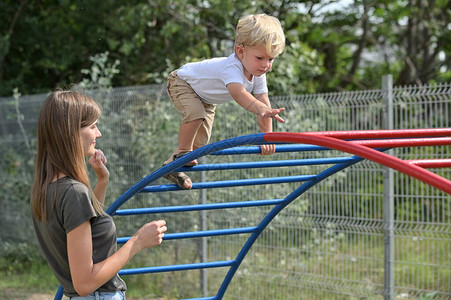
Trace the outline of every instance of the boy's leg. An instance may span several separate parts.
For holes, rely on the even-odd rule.
[[[182,151],[192,151],[194,139],[197,134],[199,128],[203,122],[205,120],[201,119],[199,119],[183,124],[181,124],[179,132],[178,147],[178,153]]]
[[[170,158],[165,162],[168,163],[173,161],[173,155],[179,153],[183,151],[193,151],[193,145],[194,139],[200,127],[203,122],[203,119],[197,119],[190,122],[180,124],[178,139],[178,147],[173,153]]]
[[[186,82],[181,79],[176,75],[176,71],[172,71],[168,78],[167,90],[171,100],[176,108],[182,115],[182,119],[179,131],[178,140],[178,147],[171,156],[164,164],[173,161],[173,155],[178,153],[182,150],[191,151],[193,146],[193,142],[199,128],[205,117],[205,113],[202,100],[198,96]],[[184,172],[173,172],[163,176],[167,179],[175,183],[180,187],[184,189],[190,189],[192,186],[192,181]]]
[[[194,150],[208,144],[209,140],[210,140],[213,123],[215,115],[215,113],[216,105],[203,103],[206,115],[205,118],[198,128],[196,136],[194,138],[193,146],[193,150]]]
[[[171,100],[178,111],[182,114],[182,118],[178,136],[178,146],[165,163],[173,162],[173,155],[178,154],[183,151],[192,151],[193,147],[193,143],[198,130],[206,116],[203,102],[194,91],[188,83],[178,77],[176,71],[172,71],[168,78],[167,90]]]
[[[183,123],[180,126],[178,140],[178,147],[163,165],[172,162],[174,159],[174,155],[179,153],[182,151],[192,151],[194,137],[197,133],[197,131],[202,123],[204,119],[197,119],[191,122]],[[192,185],[192,181],[185,173],[181,172],[173,172],[166,175],[165,178],[175,183],[179,186],[184,189],[191,189]]]

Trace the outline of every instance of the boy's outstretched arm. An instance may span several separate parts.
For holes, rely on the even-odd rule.
[[[285,122],[278,114],[284,110],[284,108],[276,109],[272,109],[270,103],[267,93],[254,95],[255,97],[245,90],[241,84],[237,83],[230,83],[227,87],[230,93],[237,103],[244,108],[249,111],[256,114],[258,123],[259,124],[260,132],[272,132],[272,118],[274,118],[280,122]],[[275,153],[275,145],[271,144],[266,144],[264,145],[260,145],[262,155],[269,155]]]
[[[272,132],[272,118],[269,118],[262,115],[257,115],[258,124],[260,129],[260,132]],[[267,93],[263,93],[265,94],[259,94],[255,95],[255,98],[259,101],[264,104],[268,107],[271,108],[271,106],[269,98]],[[284,121],[280,116],[276,115],[273,117],[275,118],[280,122],[284,122]]]
[[[264,118],[261,116],[257,115],[257,120],[259,127],[261,133],[270,132],[272,132],[272,118]],[[270,155],[275,153],[275,145],[273,144],[267,144],[263,145],[260,145],[261,153],[261,155]],[[267,93],[263,94],[259,94],[255,95],[255,98],[269,107],[271,107],[270,101]]]
[[[248,111],[254,113],[263,118],[274,118],[280,122],[285,122],[278,114],[286,109],[282,108],[274,109],[269,106],[269,98],[267,101],[268,105],[257,99],[244,89],[243,85],[239,83],[228,83],[227,87],[233,99],[241,106]]]
[[[272,118],[267,118],[257,115],[257,119],[259,127],[261,133],[268,132],[272,132]],[[260,145],[261,151],[261,155],[269,155],[274,154],[276,149],[274,144],[263,144],[265,145]],[[269,107],[271,107],[270,101],[267,93],[263,93],[265,94],[257,94],[256,93],[255,98]],[[275,118],[279,118],[283,120],[280,116],[275,116]]]

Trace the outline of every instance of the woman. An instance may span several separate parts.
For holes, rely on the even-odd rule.
[[[143,249],[160,245],[167,227],[164,220],[154,221],[146,224],[138,230],[130,240],[117,250],[116,229],[112,218],[103,211],[103,206],[110,173],[106,167],[107,160],[103,152],[95,148],[97,138],[102,137],[97,125],[101,109],[90,97],[74,91],[55,91],[48,96],[42,106],[38,122],[38,149],[31,198],[31,204],[34,228],[41,248],[48,263],[64,290],[64,294],[71,299],[119,299],[125,299],[126,284],[117,274],[131,258]],[[97,182],[93,190],[90,185],[85,157],[89,157],[88,162],[96,174]]]

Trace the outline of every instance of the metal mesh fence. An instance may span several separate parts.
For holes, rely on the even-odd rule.
[[[383,167],[371,162],[362,162],[339,173],[310,190],[282,211],[258,240],[240,267],[225,295],[225,299],[384,299],[384,278]],[[102,135],[97,144],[108,156],[111,179],[107,197],[112,201],[138,180],[160,167],[176,146],[179,121],[179,115],[168,99],[163,86],[140,86],[90,92],[104,109],[99,125]],[[407,299],[450,299],[451,257],[450,251],[451,231],[451,200],[449,196],[404,175],[395,173],[394,218],[394,278],[393,297]],[[16,99],[0,98],[0,129],[2,157],[2,183],[0,204],[1,240],[10,247],[34,239],[29,220],[28,198],[35,144],[35,126],[41,104],[46,95],[32,95]],[[384,129],[383,90],[350,92],[276,97],[271,98],[273,107],[285,107],[285,123],[274,124],[274,131],[306,132],[315,131]],[[393,87],[393,129],[451,127],[451,83],[431,86]],[[235,103],[218,105],[211,142],[259,131],[256,118]],[[168,241],[158,248],[143,252],[132,263],[160,264],[187,263],[199,261],[199,239],[187,241]],[[177,298],[198,297],[200,292],[199,272],[184,274],[154,274],[145,276],[165,296]],[[154,216],[129,216],[115,219],[120,236],[130,235],[143,223],[156,218],[166,218],[171,232],[190,231],[200,228],[199,213],[190,213]],[[275,187],[241,187],[208,191],[207,202],[280,198],[296,187],[292,183]],[[266,214],[269,208],[259,207],[236,211],[222,210],[208,212],[208,229],[253,226]],[[199,191],[139,195],[126,203],[126,207],[181,205],[199,203]],[[219,260],[236,256],[247,236],[212,238],[208,240],[208,260]],[[403,159],[449,158],[450,146],[394,149],[394,155]],[[266,169],[237,171],[240,178],[271,177],[281,175],[309,174],[314,166],[297,169]],[[208,270],[208,294],[215,294],[226,270]],[[301,155],[306,158],[331,156],[331,151],[276,154],[282,159]],[[256,156],[246,157],[208,157],[208,161],[264,160],[272,157]],[[229,175],[226,171],[208,173],[208,180],[225,180]],[[451,179],[451,170],[431,170]],[[126,277],[130,290],[138,279]]]

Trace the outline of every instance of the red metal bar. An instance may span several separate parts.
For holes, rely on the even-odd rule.
[[[331,137],[304,133],[277,133],[266,133],[263,138],[268,142],[286,142],[311,144],[333,149],[353,154],[366,159],[373,161],[401,172],[418,179],[447,193],[451,195],[451,181],[414,164],[411,164],[398,158],[365,146]]]
[[[421,160],[405,160],[406,162],[425,168],[446,168],[451,167],[451,159],[423,159]]]
[[[451,145],[451,137],[436,137],[432,138],[418,138],[396,139],[392,139],[370,140],[365,140],[349,141],[353,143],[373,148],[383,148],[402,147],[406,147],[429,146],[434,146]]]
[[[343,139],[366,139],[389,138],[398,138],[421,137],[432,137],[447,136],[451,136],[451,128],[433,128],[431,129],[409,129],[387,130],[368,130],[346,131],[334,131],[312,132],[307,132],[304,134],[309,134],[316,135],[332,137]]]

